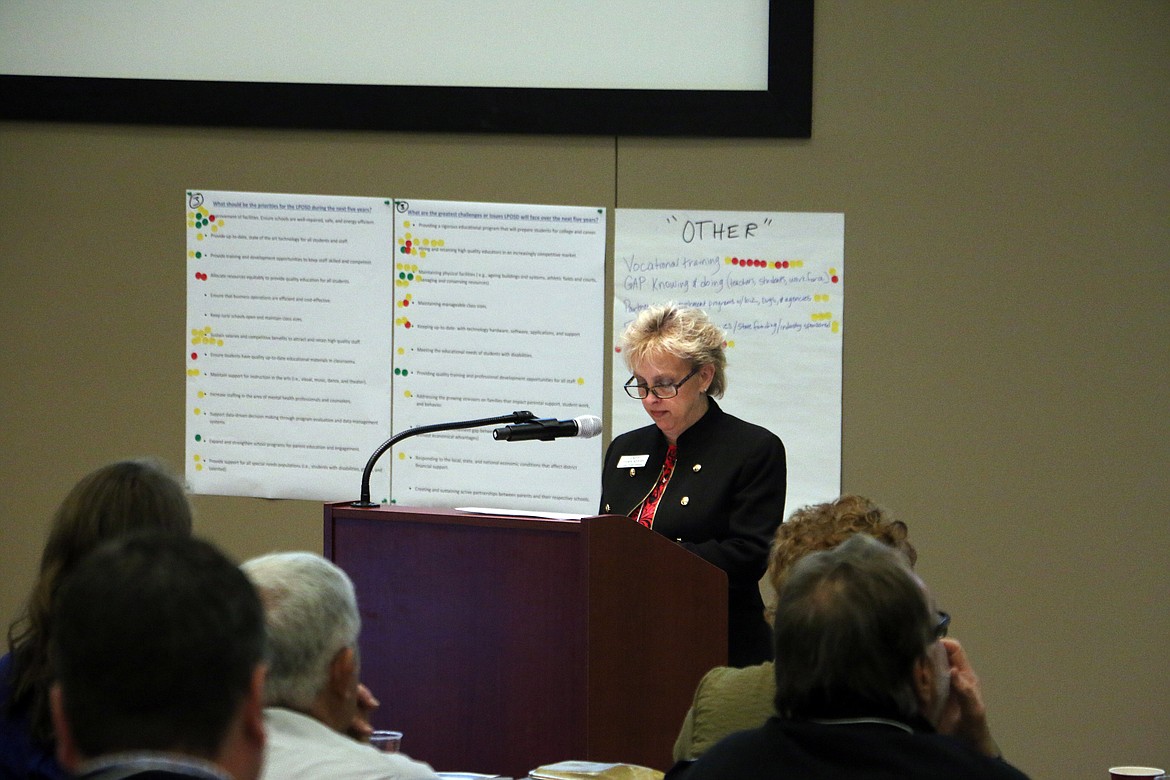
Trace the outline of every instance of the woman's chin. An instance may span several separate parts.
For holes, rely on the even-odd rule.
[[[660,418],[655,418],[654,423],[659,429],[669,440],[673,441],[676,435],[675,429],[671,422],[669,417],[664,417]]]

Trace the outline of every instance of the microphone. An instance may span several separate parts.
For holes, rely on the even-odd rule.
[[[528,411],[515,411],[508,415],[465,421],[431,424],[408,429],[396,434],[379,446],[369,458],[362,474],[360,499],[349,505],[356,507],[370,508],[379,506],[371,501],[370,481],[373,470],[379,458],[396,443],[409,437],[427,433],[471,428],[504,423],[516,423],[535,419],[535,415]]]
[[[563,437],[573,437],[590,438],[600,434],[602,427],[602,418],[591,415],[584,415],[571,420],[539,419],[506,426],[493,430],[492,435],[495,440],[503,441],[550,440]]]

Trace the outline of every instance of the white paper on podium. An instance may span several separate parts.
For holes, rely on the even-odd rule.
[[[571,513],[549,512],[517,510],[502,508],[478,507],[456,507],[456,511],[471,514],[505,517],[519,517],[566,521],[578,521],[593,515],[591,514],[586,515]]]

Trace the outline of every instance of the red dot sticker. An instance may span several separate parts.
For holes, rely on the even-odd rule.
[[[193,360],[197,360],[198,358],[198,354],[192,351],[191,355],[191,359]]]

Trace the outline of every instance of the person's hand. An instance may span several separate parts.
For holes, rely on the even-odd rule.
[[[946,638],[940,640],[945,648],[950,668],[950,691],[938,727],[939,732],[960,738],[970,743],[979,751],[991,757],[998,757],[1001,753],[990,733],[986,711],[978,679],[967,658],[965,651],[957,640]]]
[[[358,741],[367,742],[374,729],[370,722],[370,716],[380,703],[365,685],[359,683],[357,689],[357,710],[351,723],[347,730],[347,734]]]

